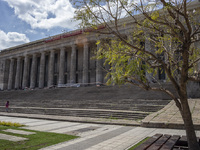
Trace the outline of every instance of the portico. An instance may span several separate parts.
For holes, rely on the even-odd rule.
[[[90,58],[95,55],[97,48],[94,39],[93,41],[89,41],[90,38],[82,38],[76,35],[76,38],[65,38],[49,42],[50,41],[41,40],[36,43],[33,42],[22,45],[2,51],[0,57],[3,58],[1,62],[1,71],[0,73],[2,78],[1,81],[2,83],[0,88],[6,90],[19,89],[32,88],[30,89],[38,88],[42,88],[55,86],[69,83],[73,84],[78,83],[85,85],[99,83],[99,82],[104,83],[103,72],[104,71],[100,69],[104,66],[99,66],[99,61]]]
[[[95,59],[95,55],[99,48],[100,48],[100,44],[96,45],[97,40],[105,37],[97,37],[95,33],[84,34],[81,30],[75,30],[75,31],[67,33],[54,36],[49,39],[43,39],[25,44],[14,47],[1,51],[0,56],[0,88],[3,90],[22,89],[31,88],[29,89],[40,88],[48,88],[62,85],[67,84],[73,84],[78,83],[84,86],[91,84],[104,84],[106,81],[105,76],[109,66],[104,67],[104,60]],[[149,43],[145,41],[146,48],[148,47]],[[98,28],[102,29],[103,27]]]

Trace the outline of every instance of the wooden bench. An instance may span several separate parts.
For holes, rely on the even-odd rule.
[[[181,136],[183,137],[176,135],[172,135],[174,136],[168,135],[157,134],[151,137],[139,146],[133,150],[172,150],[179,149],[180,147],[184,149],[187,149],[188,146],[187,141],[187,137],[185,136]],[[197,139],[200,144],[200,140],[198,137]]]

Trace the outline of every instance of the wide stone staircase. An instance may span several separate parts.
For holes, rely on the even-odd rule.
[[[43,89],[27,90],[5,91],[0,91],[0,104],[1,102],[0,111],[5,113],[5,105],[6,101],[10,101],[10,112],[15,113],[44,114],[52,115],[71,116],[82,117],[101,118],[139,120],[137,119],[142,119],[151,113],[157,111],[161,109],[170,102],[169,96],[164,93],[160,93],[151,91],[145,91],[139,88],[129,85],[124,86],[102,86],[98,87],[94,86],[82,87],[61,88]],[[171,88],[171,86],[166,83],[166,88]]]

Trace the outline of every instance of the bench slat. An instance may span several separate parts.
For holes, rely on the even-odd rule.
[[[180,136],[176,135],[173,135],[163,146],[160,150],[172,150],[177,141],[180,139]]]
[[[187,137],[186,136],[182,136],[177,142],[176,145],[178,146],[182,145],[180,146],[184,146],[187,147],[188,145],[187,141]]]
[[[164,143],[167,143],[165,142],[169,140],[168,139],[172,136],[168,135],[164,135],[160,138],[147,149],[148,150],[158,150],[162,147]]]
[[[157,134],[151,137],[139,146],[133,150],[145,150],[158,140],[158,139],[162,137],[162,134]]]

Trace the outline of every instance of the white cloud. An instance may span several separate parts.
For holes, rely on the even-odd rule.
[[[42,29],[50,29],[54,27],[60,27],[64,28],[73,29],[77,26],[77,22],[72,22],[72,20],[74,15],[75,7],[74,9],[69,1],[70,0],[3,0],[6,1],[9,5],[9,6],[13,8],[15,13],[18,17],[19,18],[29,24],[30,24],[33,29],[39,28]]]
[[[0,50],[10,47],[18,45],[29,42],[31,41],[25,36],[27,35],[15,32],[8,32],[7,35],[4,31],[0,30]]]
[[[28,33],[35,34],[39,33],[35,30],[27,29],[25,32]]]

